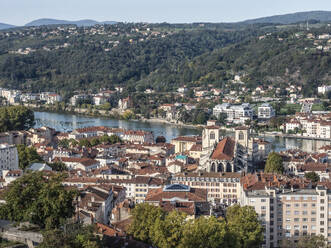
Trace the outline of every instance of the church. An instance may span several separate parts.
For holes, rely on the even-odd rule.
[[[216,121],[209,121],[202,133],[202,153],[200,158],[199,167],[200,170],[204,170],[208,172],[222,172],[251,171],[253,168],[254,163],[260,160],[259,154],[260,154],[258,143],[250,134],[250,129],[246,127],[237,127],[235,130],[235,134],[234,138],[230,137],[223,137],[220,131],[220,127],[216,125]]]

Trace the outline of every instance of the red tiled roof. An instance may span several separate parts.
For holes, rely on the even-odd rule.
[[[216,147],[211,156],[211,159],[220,160],[232,160],[234,157],[234,155],[235,141],[229,137],[226,137],[218,143]]]
[[[207,191],[206,189],[194,188],[190,188],[190,192],[182,191],[163,191],[163,188],[159,188],[157,189],[150,189],[145,199],[145,201],[154,201],[152,202],[159,201],[164,201],[164,199],[179,198],[185,199],[186,201],[197,202],[206,202],[207,200]]]

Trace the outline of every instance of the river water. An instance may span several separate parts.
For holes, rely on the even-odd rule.
[[[185,135],[196,135],[201,134],[201,130],[193,128],[179,126],[161,123],[156,123],[133,121],[128,121],[104,118],[100,117],[89,117],[72,114],[55,113],[47,112],[35,112],[35,127],[47,126],[63,132],[71,131],[77,128],[92,126],[99,126],[118,127],[127,129],[138,130],[152,131],[155,137],[160,136],[164,136],[169,143],[172,138]],[[270,137],[262,137],[266,140],[272,143],[272,146],[275,151],[279,151],[289,149],[299,149],[308,152],[313,152],[325,145],[331,145],[331,142],[325,141],[305,140],[292,138]],[[225,134],[232,136],[232,133]]]

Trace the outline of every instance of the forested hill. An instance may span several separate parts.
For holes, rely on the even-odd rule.
[[[308,11],[306,12],[300,12],[288,14],[271,16],[269,17],[265,17],[254,19],[244,21],[243,23],[249,24],[264,23],[272,23],[285,24],[289,24],[301,22],[305,22],[311,20],[324,22],[327,21],[331,21],[331,11]]]
[[[178,25],[162,24],[117,24],[82,28],[68,25],[55,27],[37,27],[16,29],[0,32],[0,87],[18,88],[36,92],[48,90],[54,90],[63,94],[77,90],[97,90],[101,88],[112,88],[117,85],[123,85],[130,91],[141,91],[150,87],[158,91],[166,91],[173,90],[185,84],[194,86],[212,84],[221,88],[237,74],[244,75],[243,79],[248,87],[273,84],[286,87],[286,84],[291,83],[304,86],[306,96],[313,94],[316,86],[320,84],[330,82],[331,56],[328,50],[330,46],[329,38],[324,36],[320,39],[319,35],[330,33],[330,26],[319,24],[306,32],[299,24],[288,27],[265,25],[230,26],[213,24]]]
[[[182,64],[179,69],[173,70],[169,68],[163,68],[138,83],[152,86],[161,82],[168,84],[175,82],[192,86],[206,86],[213,83],[215,87],[224,88],[225,84],[233,79],[234,75],[241,75],[246,87],[253,88],[261,85],[264,86],[273,85],[277,87],[286,88],[290,83],[299,86],[303,86],[303,92],[306,96],[310,96],[316,93],[317,86],[324,84],[330,84],[331,80],[331,55],[330,57],[331,46],[329,40],[318,39],[319,35],[328,31],[323,28],[314,31],[313,37],[307,32],[292,31],[276,32],[275,33],[249,39],[248,40],[206,53]],[[172,75],[169,80],[165,82],[166,75]]]

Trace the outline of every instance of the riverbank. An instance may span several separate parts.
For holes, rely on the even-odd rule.
[[[285,138],[300,139],[307,140],[311,140],[324,141],[331,142],[331,139],[326,138],[322,138],[306,136],[291,134],[284,134],[279,132],[275,133],[263,132],[265,133],[258,133],[259,136],[279,137]]]
[[[90,113],[89,109],[76,108],[72,109],[67,108],[64,110],[55,110],[54,108],[50,108],[43,106],[39,106],[35,104],[25,104],[23,105],[30,108],[34,111],[41,112],[48,112],[62,114],[76,115],[90,117],[98,117],[117,120],[133,121],[151,123],[158,123],[170,125],[177,127],[184,128],[200,129],[204,128],[205,125],[198,125],[172,122],[164,119],[158,118],[151,118],[149,119],[138,116],[140,118],[134,119],[128,119],[122,118],[120,110],[114,109],[109,111],[107,110],[92,110]]]
[[[180,128],[186,128],[190,129],[199,130],[203,129],[206,125],[187,124],[179,122],[172,122],[164,119],[158,118],[149,118],[149,119],[138,116],[140,118],[134,119],[127,119],[123,118],[118,109],[115,109],[111,111],[103,110],[95,110],[90,112],[89,109],[85,109],[77,108],[71,109],[67,108],[66,110],[56,110],[53,108],[48,108],[44,106],[38,106],[34,104],[23,104],[35,111],[44,112],[48,112],[62,114],[83,116],[93,118],[101,118],[117,120],[129,121],[136,122],[151,123],[151,124],[155,123],[167,125]],[[314,137],[304,136],[293,134],[284,134],[280,132],[265,132],[261,133],[257,133],[256,135],[260,136],[279,137],[293,139],[324,141],[331,142],[331,139]],[[222,125],[221,130],[227,132],[234,132],[234,128],[230,127],[228,128]]]

